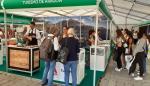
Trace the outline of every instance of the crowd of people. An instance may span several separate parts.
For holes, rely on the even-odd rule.
[[[143,77],[146,73],[146,60],[148,52],[149,39],[147,38],[149,38],[146,33],[147,32],[143,30],[135,31],[130,31],[127,29],[117,29],[116,32],[116,36],[117,34],[115,41],[114,39],[115,46],[116,44],[115,48],[115,52],[114,59],[117,64],[117,67],[114,69],[118,72],[120,72],[124,69],[128,69],[128,73],[133,77],[134,77],[135,80],[143,80]],[[137,76],[135,76],[136,71],[140,71],[136,73],[139,75]],[[139,68],[136,68],[137,64],[139,64]]]
[[[77,52],[78,54],[80,50],[79,49],[79,41],[76,37],[76,36],[75,32],[73,28],[63,27],[63,31],[62,35],[60,34],[58,35],[59,32],[58,31],[56,27],[54,25],[53,29],[49,29],[49,27],[46,32],[48,36],[52,37],[52,41],[55,53],[55,56],[54,54],[53,58],[49,56],[47,57],[49,58],[45,59],[45,68],[43,74],[42,82],[41,85],[43,86],[47,85],[48,86],[53,86],[53,80],[55,68],[56,63],[58,54],[57,51],[58,51],[67,45],[67,47],[69,51],[66,62],[64,65],[64,76],[65,86],[69,86],[69,82],[70,78],[69,80],[70,73],[71,71],[72,79],[72,86],[77,86],[77,65],[78,59]],[[50,59],[51,58],[53,59]]]

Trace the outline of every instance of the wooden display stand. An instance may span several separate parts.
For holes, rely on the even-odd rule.
[[[32,77],[32,73],[36,71],[40,68],[40,62],[39,53],[40,55],[39,48],[37,47],[22,47],[12,46],[8,46],[8,69],[13,70],[24,72],[30,73]]]

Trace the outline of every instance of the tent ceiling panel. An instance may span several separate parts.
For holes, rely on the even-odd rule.
[[[139,22],[139,21],[131,19],[128,18],[127,20],[127,24],[138,24]]]
[[[40,15],[43,15],[43,17],[46,16],[58,16],[60,15],[49,12],[45,12]],[[37,14],[37,16],[38,16],[38,15]]]
[[[113,20],[116,22],[114,23],[121,24],[126,24],[126,18],[124,16],[116,14],[115,15],[113,14],[114,17],[112,17],[117,19]],[[139,21],[131,18],[127,20],[127,24],[135,24],[139,23]],[[141,21],[140,20],[140,22],[141,22]]]
[[[30,16],[31,17],[35,15],[35,13],[33,13],[22,11],[24,12],[8,12],[11,14],[21,15]]]
[[[140,21],[141,23],[142,19],[140,19],[136,18],[138,17],[128,16],[128,19],[137,20],[135,21]],[[116,13],[114,14],[113,12],[112,14],[120,16],[125,18],[126,20],[126,15],[123,13]],[[121,18],[115,17],[117,21],[118,20]],[[115,20],[115,19],[114,18],[114,20]]]
[[[120,6],[114,5],[115,8],[118,8],[122,10],[128,10],[129,11],[131,9]],[[143,14],[147,14],[149,13],[142,12],[141,10],[139,11],[135,9],[134,10],[134,6],[131,12],[133,11],[136,12]],[[109,5],[109,7],[111,10],[110,6],[111,6],[113,5]],[[150,15],[150,14],[149,14],[149,15]]]
[[[118,14],[123,15],[121,16],[125,16],[127,15],[123,13],[115,12]]]
[[[67,13],[62,10],[51,10],[51,11],[62,14],[66,14]],[[70,9],[69,11],[65,10],[65,11],[70,12]],[[71,11],[72,11],[72,10],[71,9]]]
[[[120,13],[119,15],[117,14],[113,14],[114,17],[112,17],[117,19],[113,20],[116,22],[114,23],[121,24],[126,24],[126,19],[124,15],[123,17]],[[135,19],[130,18],[130,19],[127,20],[127,24],[136,24],[140,22],[142,22]]]
[[[25,12],[36,13],[34,14],[38,13],[42,13],[46,11],[35,11],[29,12],[31,11],[27,11]]]
[[[149,11],[150,7],[150,0],[109,0],[105,0],[108,5],[108,6],[111,11],[112,14],[113,12],[113,17],[114,21],[115,19],[119,21],[122,21],[118,19],[123,19],[124,22],[125,19],[124,18],[126,18],[127,16],[127,23],[132,23],[133,20],[133,23],[137,23],[138,24],[142,21],[150,20],[150,9]],[[123,18],[117,17],[116,16],[116,15],[124,17]],[[118,23],[120,23],[116,21],[116,25]],[[123,23],[126,24],[126,22]],[[133,2],[135,1],[135,3]],[[132,6],[133,4],[133,8]],[[113,9],[112,7],[113,5]]]
[[[26,11],[14,12],[10,12],[8,13],[19,15],[21,15],[33,17],[43,17],[47,16],[45,17],[50,16],[86,16],[90,15],[91,16],[96,14],[96,13],[95,9],[77,9],[73,10],[51,10],[37,11]],[[102,15],[101,12],[100,15]]]
[[[128,13],[130,11],[128,10],[119,8],[115,8],[115,11],[120,11],[121,12]]]
[[[131,17],[142,21],[146,21],[146,19],[141,18],[129,15],[129,17]]]
[[[114,22],[117,24],[121,24],[125,23],[125,18],[123,16],[115,15],[117,14],[112,14],[113,18],[114,18]]]
[[[110,0],[107,0],[107,4],[112,4],[114,3]]]
[[[79,10],[78,10],[71,13],[73,15],[80,15],[86,13],[87,11],[83,9]]]
[[[114,4],[114,5],[121,6],[127,8],[131,9],[129,8],[131,8],[133,3],[132,2],[128,2],[123,0],[113,0]]]
[[[142,14],[137,12],[131,11],[130,14],[132,15],[136,15],[142,17],[147,16],[147,14]]]
[[[38,15],[35,17],[48,17],[48,15]]]
[[[146,4],[150,4],[150,0],[137,0],[135,1],[141,2]]]
[[[86,16],[95,16],[96,15],[96,11],[95,13],[94,11],[89,13],[83,14]],[[102,14],[103,13],[99,14],[101,17]]]
[[[146,13],[150,14],[150,7],[144,6],[145,5],[135,4],[133,8],[135,10],[136,10]]]
[[[66,10],[64,11],[70,13],[77,10],[79,9],[74,10],[76,9],[72,10]],[[61,11],[63,11],[62,9]],[[55,9],[55,11],[56,11],[56,10]]]

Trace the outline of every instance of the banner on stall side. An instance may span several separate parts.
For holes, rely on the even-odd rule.
[[[31,8],[39,8],[54,7],[62,7],[77,6],[87,6],[96,5],[96,0],[4,0],[4,2],[2,3],[5,9],[16,9]]]

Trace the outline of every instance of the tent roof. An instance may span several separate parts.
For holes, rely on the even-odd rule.
[[[150,0],[105,0],[111,13],[116,24],[138,24],[145,21],[150,20]]]
[[[33,17],[42,17],[57,16],[77,16],[81,15],[84,16],[82,15],[86,16],[91,15],[95,15],[96,13],[94,9],[75,9],[71,10],[47,10],[35,11],[37,10],[33,11],[32,10],[30,11],[19,11],[21,12],[17,11],[9,11],[9,13],[13,14],[26,16]]]
[[[99,2],[99,8],[103,14],[104,14],[110,19],[112,19],[112,17],[106,5],[104,0],[3,0],[1,3],[2,7],[10,11],[6,11],[13,14],[14,14],[26,16],[35,17],[40,17],[57,16],[87,16],[92,15],[93,17],[96,13],[96,7],[97,9],[96,3]],[[102,15],[101,13],[100,15]],[[40,10],[42,11],[39,11]]]

